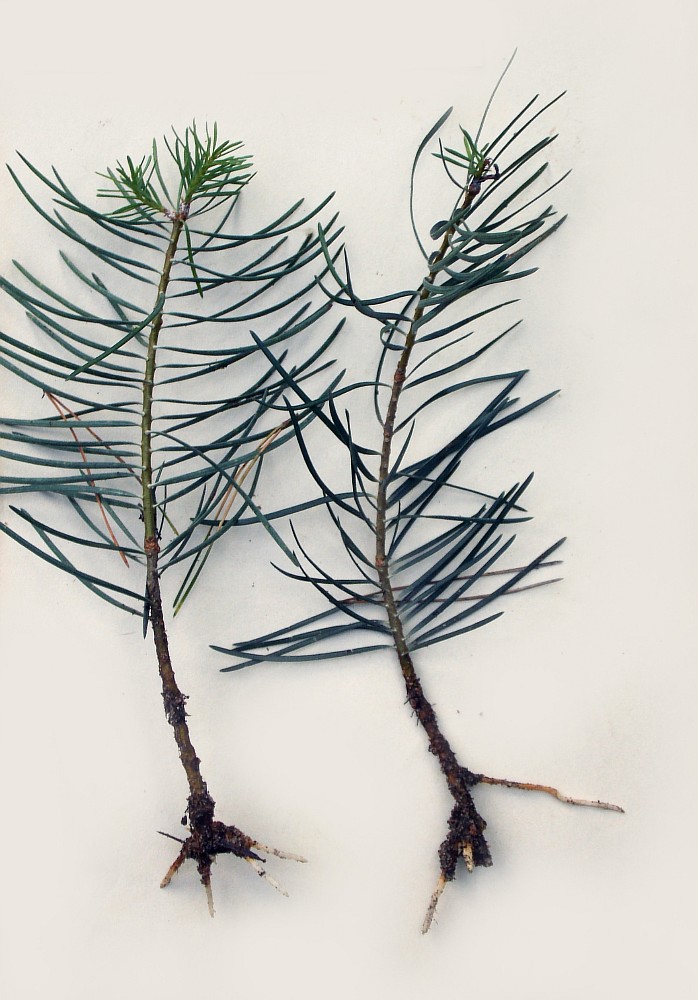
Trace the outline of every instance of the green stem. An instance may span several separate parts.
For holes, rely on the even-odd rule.
[[[164,298],[168,289],[173,261],[184,224],[183,218],[175,218],[165,256],[156,298],[163,298],[163,306],[152,322],[149,336],[143,385],[141,435],[143,512],[144,520],[145,538],[155,537],[157,533],[155,507],[152,483],[153,474],[151,437],[152,431],[152,411],[157,348],[163,321]]]

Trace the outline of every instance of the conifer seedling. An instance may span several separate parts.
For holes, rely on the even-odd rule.
[[[482,292],[533,274],[528,256],[564,222],[544,198],[562,179],[545,184],[545,151],[555,136],[528,139],[535,123],[559,98],[539,107],[535,97],[488,143],[482,139],[489,103],[474,135],[463,128],[452,147],[439,143],[434,153],[456,191],[449,214],[434,223],[427,239],[419,233],[413,206],[415,173],[421,156],[447,122],[450,110],[438,120],[419,146],[412,169],[410,207],[414,236],[424,260],[423,278],[412,287],[370,298],[362,297],[354,286],[346,252],[339,266],[320,227],[328,277],[321,282],[331,300],[354,313],[380,346],[372,393],[377,427],[374,440],[356,439],[349,410],[341,412],[330,397],[324,422],[336,449],[344,451],[353,489],[349,496],[324,478],[296,416],[288,409],[305,462],[321,492],[347,558],[342,572],[323,565],[300,536],[294,535],[302,565],[285,570],[285,576],[311,584],[329,603],[327,610],[254,639],[214,648],[234,659],[224,670],[235,671],[270,659],[298,669],[305,662],[393,650],[404,681],[407,702],[426,736],[429,752],[435,756],[454,804],[439,851],[439,876],[421,929],[430,929],[440,896],[462,861],[468,872],[493,861],[473,792],[480,783],[547,793],[566,803],[623,812],[617,805],[569,797],[551,786],[475,773],[458,760],[426,695],[416,667],[420,650],[449,640],[467,641],[467,634],[496,620],[502,613],[492,607],[518,591],[552,582],[561,540],[522,565],[512,558],[513,528],[529,519],[522,502],[531,478],[487,493],[467,482],[483,456],[482,441],[543,405],[554,393],[522,403],[515,395],[526,371],[483,371],[479,361],[519,324],[512,320],[493,334],[491,324],[512,307],[515,299],[483,300]],[[448,401],[448,434],[436,444],[429,420]],[[478,400],[487,388],[487,402],[464,423],[458,422],[472,395]],[[291,393],[301,391],[291,372],[267,355]],[[356,393],[356,407],[366,401]]]
[[[49,498],[42,516],[23,506],[10,506],[15,521],[0,524],[0,530],[52,566],[74,577],[111,606],[139,618],[153,637],[166,719],[171,726],[189,787],[183,823],[190,829],[162,883],[165,887],[185,860],[196,863],[212,914],[211,865],[218,854],[234,854],[279,889],[265,867],[265,854],[302,861],[302,857],[272,848],[218,818],[190,733],[186,703],[170,659],[161,578],[176,578],[172,613],[178,613],[202,572],[211,550],[232,528],[257,524],[286,548],[273,523],[287,511],[262,512],[254,498],[265,461],[311,419],[337,381],[325,356],[344,323],[327,321],[332,303],[317,290],[317,274],[327,273],[325,241],[312,226],[331,198],[308,212],[299,201],[252,233],[237,230],[235,207],[254,175],[241,143],[219,139],[216,126],[200,130],[194,124],[139,159],[128,158],[102,174],[101,208],[80,199],[56,170],[45,174],[23,157],[24,172],[9,168],[17,187],[58,238],[67,286],[53,289],[18,261],[16,279],[0,278],[0,288],[24,310],[37,338],[0,333],[0,364],[43,400],[45,415],[31,418],[7,417],[0,422],[3,494]],[[302,394],[292,403],[274,364],[289,364]],[[335,216],[327,220],[333,244],[340,233]],[[46,209],[30,182],[53,199]],[[274,406],[284,393],[288,414]],[[255,343],[250,334],[252,328],[266,331]],[[320,394],[308,395],[309,385],[321,384]]]

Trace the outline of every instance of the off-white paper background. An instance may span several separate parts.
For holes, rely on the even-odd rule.
[[[409,166],[419,139],[447,106],[456,105],[451,129],[476,122],[494,81],[516,45],[520,52],[496,103],[495,120],[506,120],[531,94],[570,91],[547,122],[560,136],[552,154],[550,179],[575,169],[554,199],[570,221],[536,256],[541,270],[517,289],[525,325],[497,356],[501,366],[532,367],[528,393],[561,387],[559,398],[476,454],[486,473],[513,480],[537,470],[527,501],[536,517],[526,544],[543,546],[566,533],[564,584],[514,598],[496,625],[420,656],[420,672],[455,748],[468,767],[623,803],[626,816],[570,809],[547,798],[497,789],[478,790],[496,865],[449,885],[430,935],[418,934],[450,808],[440,777],[407,708],[395,665],[388,656],[290,669],[271,665],[226,677],[209,646],[281,624],[306,611],[308,595],[269,570],[272,546],[240,535],[210,562],[199,591],[171,630],[175,667],[189,701],[191,731],[221,816],[265,841],[308,856],[307,866],[269,865],[291,893],[285,900],[229,858],[213,868],[217,915],[211,922],[194,871],[185,869],[165,893],[157,886],[174,853],[156,829],[176,832],[187,789],[161,705],[152,649],[139,638],[139,623],[112,611],[74,583],[0,537],[1,726],[0,991],[7,1000],[222,997],[232,1000],[409,1000],[445,996],[503,1000],[689,999],[695,934],[696,542],[694,228],[695,17],[689,4],[505,3],[265,5],[242,9],[217,2],[180,9],[172,3],[3,7],[1,154],[16,163],[15,147],[43,167],[53,164],[89,199],[96,171],[126,154],[142,151],[171,124],[218,119],[222,134],[243,138],[258,167],[253,204],[263,220],[300,193],[314,200],[335,188],[359,287],[369,296],[413,284],[421,273],[407,214]],[[0,180],[3,274],[15,255],[43,274],[56,273],[57,247],[4,175]],[[369,372],[376,353],[375,331],[353,320],[339,352],[354,372]],[[2,412],[14,414],[38,402],[4,374],[0,380]],[[13,334],[17,314],[0,301],[0,327]],[[422,222],[430,223],[427,171],[422,175]]]

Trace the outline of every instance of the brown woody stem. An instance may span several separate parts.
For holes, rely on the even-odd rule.
[[[375,524],[376,546],[375,565],[399,663],[405,683],[408,700],[428,738],[430,752],[436,756],[454,802],[448,825],[449,831],[439,850],[441,874],[444,883],[454,878],[458,857],[465,857],[469,867],[492,865],[492,860],[484,832],[486,824],[477,811],[470,792],[470,775],[459,763],[448,741],[441,731],[433,708],[426,696],[410,655],[391,578],[387,545],[388,482],[397,411],[410,359],[416,340],[417,326],[423,315],[429,285],[435,281],[440,263],[448,249],[456,226],[451,226],[444,235],[439,249],[431,260],[431,269],[424,282],[394,375],[392,390],[385,417],[376,502],[376,519]],[[474,196],[469,186],[464,195],[462,209],[467,208]]]
[[[162,307],[152,322],[149,336],[143,385],[143,398],[141,436],[143,517],[144,521],[144,550],[146,558],[146,589],[149,617],[152,628],[162,686],[162,693],[166,718],[172,727],[189,786],[189,820],[192,830],[209,822],[213,816],[215,804],[209,793],[200,771],[200,762],[192,743],[186,719],[185,703],[187,698],[178,687],[171,661],[162,605],[158,565],[159,546],[157,528],[157,515],[153,485],[152,447],[151,443],[153,398],[158,340],[164,322]],[[164,299],[168,289],[173,261],[184,224],[184,218],[176,217],[173,222],[157,293],[159,299]]]
[[[152,417],[157,348],[163,321],[162,307],[150,326],[143,387],[141,437],[143,518],[144,522],[144,551],[146,559],[146,597],[162,686],[162,694],[166,718],[172,727],[189,788],[187,811],[190,833],[161,883],[164,889],[187,858],[195,861],[206,892],[209,912],[214,915],[211,881],[211,865],[217,854],[230,853],[254,864],[255,870],[278,888],[278,884],[264,873],[262,858],[253,849],[270,851],[235,827],[215,820],[215,804],[201,772],[200,763],[190,736],[185,705],[187,699],[178,686],[171,660],[163,610],[158,566],[159,546],[156,505],[153,486]],[[172,228],[158,288],[158,299],[165,300],[175,254],[186,219],[186,211],[181,211],[172,218]],[[300,857],[273,850],[276,855],[302,861]]]

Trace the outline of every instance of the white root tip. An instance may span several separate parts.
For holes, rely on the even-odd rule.
[[[307,859],[305,857],[292,853],[283,851],[258,842],[253,842],[252,847],[266,853],[282,859],[295,861],[301,863],[307,863]]]
[[[464,843],[462,850],[462,856],[464,860],[466,868],[469,873],[473,872],[475,867],[473,849],[472,843]]]
[[[182,861],[181,857],[178,857],[170,867],[160,883],[160,888],[164,889],[169,885],[173,877],[181,867]]]
[[[446,877],[441,873],[436,888],[432,894],[428,908],[421,928],[422,934],[426,934],[429,930],[432,924],[438,902],[446,884]]]
[[[212,889],[210,878],[210,875],[204,883],[205,890],[207,899],[208,910],[211,917],[215,917],[215,912]]]
[[[244,860],[248,862],[258,875],[266,881],[270,885],[285,897],[288,897],[288,893],[278,882],[278,881],[268,874],[264,868],[262,863],[256,859],[247,857]]]
[[[624,813],[625,811],[621,806],[611,803],[604,802],[600,800],[589,800],[567,796],[559,792],[554,796],[564,803],[613,811]]]

